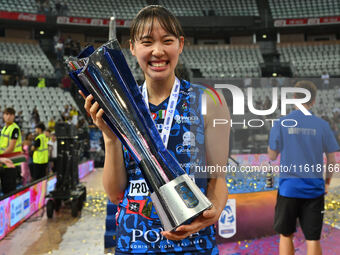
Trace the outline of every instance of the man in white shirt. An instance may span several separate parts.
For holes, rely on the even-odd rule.
[[[56,171],[57,153],[57,139],[54,131],[53,133],[52,131],[50,139],[48,143],[49,152],[50,158],[50,170],[51,168],[54,173]]]

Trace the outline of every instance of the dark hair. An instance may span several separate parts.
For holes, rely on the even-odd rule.
[[[158,5],[150,5],[140,10],[133,20],[130,29],[130,39],[133,44],[138,38],[141,34],[145,28],[147,24],[151,24],[148,30],[148,35],[150,35],[152,31],[155,19],[160,23],[160,24],[163,29],[168,32],[172,35],[179,39],[180,37],[184,35],[183,30],[178,20],[169,10],[162,6]]]
[[[43,132],[45,129],[45,125],[44,124],[40,122],[40,123],[36,125],[36,128],[38,128],[42,130]]]
[[[14,109],[9,107],[10,108],[6,108],[4,111],[5,114],[15,115],[15,110]]]
[[[311,104],[315,99],[316,98],[317,88],[315,84],[313,82],[305,80],[304,80],[297,82],[295,85],[295,87],[299,88],[303,88],[308,90],[311,94],[311,98],[310,99],[307,103],[307,104]],[[295,93],[295,97],[298,98],[304,98],[305,96],[305,94],[301,93]]]

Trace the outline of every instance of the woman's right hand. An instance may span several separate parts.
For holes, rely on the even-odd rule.
[[[114,142],[118,139],[117,137],[109,127],[103,119],[102,117],[104,113],[103,109],[99,109],[99,105],[96,101],[93,105],[92,102],[94,98],[92,95],[85,97],[85,96],[79,89],[79,93],[85,100],[84,108],[91,117],[93,122],[103,133],[104,141],[107,142],[113,141]]]

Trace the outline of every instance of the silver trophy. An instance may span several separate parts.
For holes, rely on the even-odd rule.
[[[121,141],[127,148],[139,166],[148,184],[151,194],[151,198],[165,231],[174,230],[179,226],[188,222],[205,210],[211,207],[211,203],[165,148],[137,85],[123,55],[117,40],[111,40],[84,58],[77,59],[78,70],[71,72],[71,76],[86,95],[92,94],[105,113],[104,119]]]

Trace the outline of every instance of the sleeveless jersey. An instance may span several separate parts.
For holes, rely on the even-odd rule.
[[[119,254],[129,253],[140,254],[152,253],[157,254],[162,253],[173,254],[171,253],[200,254],[218,254],[215,238],[215,230],[213,225],[202,230],[181,241],[174,241],[168,240],[160,234],[163,229],[149,195],[148,187],[142,174],[140,169],[127,150],[123,147],[125,165],[128,175],[128,186],[125,191],[124,197],[118,206],[117,221],[117,242],[116,253]],[[201,190],[206,194],[207,178],[196,178],[194,172],[194,167],[192,163],[196,165],[206,165],[204,147],[204,119],[200,112],[201,106],[201,102],[200,97],[203,90],[198,86],[182,80],[178,99],[167,148],[172,155],[177,159],[183,169],[190,175]],[[157,106],[149,104],[151,115],[159,132],[161,132],[168,103],[169,98]]]

